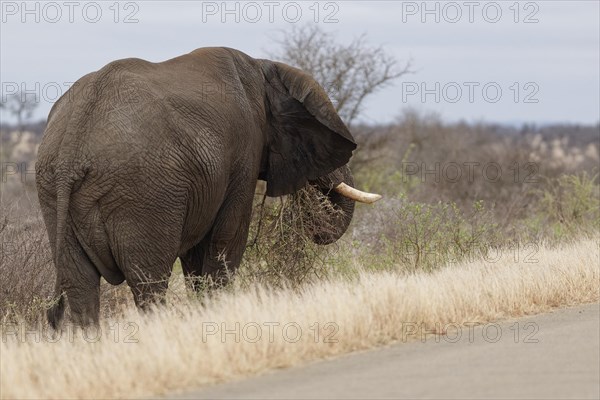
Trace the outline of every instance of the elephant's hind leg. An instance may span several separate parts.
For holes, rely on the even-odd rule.
[[[139,251],[131,250],[125,257],[125,261],[123,267],[127,282],[132,292],[136,306],[143,311],[149,311],[153,305],[160,304],[164,304],[166,292],[168,288],[168,283],[172,268],[174,257],[167,257],[148,252],[144,254]]]
[[[153,306],[158,305],[164,305],[166,292],[168,288],[168,276],[167,278],[152,282],[152,281],[145,282],[143,281],[137,280],[129,284],[133,294],[135,304],[141,311],[151,311]]]
[[[143,311],[150,310],[154,304],[163,303],[168,287],[169,280],[177,253],[180,237],[180,224],[175,218],[162,220],[157,214],[151,214],[141,217],[126,214],[124,215],[114,215],[108,223],[108,230],[111,250],[132,292],[137,308]]]
[[[84,327],[92,325],[98,325],[99,321],[100,299],[100,274],[90,261],[85,252],[77,240],[71,228],[68,227],[65,239],[65,246],[62,263],[57,269],[57,289],[62,288],[66,293],[67,298],[72,318],[75,324]]]

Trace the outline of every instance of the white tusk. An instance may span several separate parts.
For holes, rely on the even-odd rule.
[[[383,197],[380,195],[361,191],[350,186],[342,182],[334,188],[335,191],[348,198],[360,202],[370,204],[375,202],[381,199]]]

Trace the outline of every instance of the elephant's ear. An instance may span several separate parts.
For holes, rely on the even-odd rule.
[[[311,76],[300,70],[281,63],[263,60],[263,72],[265,76],[266,102],[268,125],[268,139],[266,153],[266,170],[261,173],[261,179],[267,180],[267,195],[278,196],[294,192],[304,186],[308,180],[312,180],[327,174],[348,163],[356,144],[351,134],[336,112],[325,91]]]

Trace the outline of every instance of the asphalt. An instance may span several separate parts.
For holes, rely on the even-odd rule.
[[[368,351],[355,353],[290,369],[280,370],[244,380],[212,386],[174,397],[181,399],[393,399],[416,398],[453,399],[484,398],[553,399],[557,398],[600,399],[600,304],[591,304],[564,309],[559,309],[554,312],[470,328],[463,327],[459,338],[457,329],[449,330],[447,337],[433,335],[423,342],[419,339]]]

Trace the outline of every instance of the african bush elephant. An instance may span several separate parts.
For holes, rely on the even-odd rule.
[[[354,200],[373,201],[378,196],[355,190],[347,164],[356,146],[352,136],[335,111],[324,90],[306,73],[281,63],[251,57],[237,50],[226,48],[202,48],[169,60],[155,63],[133,58],[119,60],[81,78],[52,108],[36,165],[36,182],[43,215],[53,253],[57,276],[55,292],[59,302],[48,311],[49,323],[55,328],[63,316],[65,293],[75,322],[83,326],[98,323],[100,276],[113,285],[128,281],[137,306],[142,308],[165,292],[174,261],[180,256],[186,276],[210,276],[219,283],[224,280],[226,268],[233,270],[239,265],[247,239],[255,188],[258,179],[266,181],[268,196],[278,196],[293,193],[307,184],[317,185],[344,213],[336,235],[316,236],[317,242],[328,243],[337,240],[347,228],[353,213]]]

